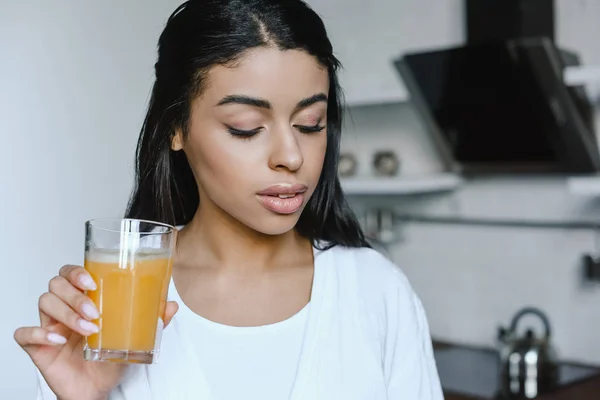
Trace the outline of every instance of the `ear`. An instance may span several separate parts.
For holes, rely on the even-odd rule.
[[[181,129],[177,129],[171,139],[171,149],[174,151],[179,151],[183,149],[183,134]]]

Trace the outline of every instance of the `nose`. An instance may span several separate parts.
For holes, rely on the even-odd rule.
[[[279,129],[272,137],[272,146],[269,161],[270,168],[276,170],[288,170],[294,173],[303,165],[304,159],[298,139],[293,131],[289,128],[286,129]]]

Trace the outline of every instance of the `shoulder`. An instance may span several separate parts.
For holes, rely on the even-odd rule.
[[[401,268],[382,254],[372,249],[350,249],[341,247],[331,249],[340,284],[350,288],[342,300],[351,304],[355,324],[351,334],[364,337],[363,346],[383,368],[389,398],[432,399],[444,399],[437,371],[426,313],[421,302]],[[353,336],[353,349],[359,347],[361,342],[359,336]],[[350,275],[356,283],[351,284],[349,279],[342,278]],[[335,309],[337,313],[344,309],[341,305]]]
[[[400,267],[381,253],[371,248],[352,248],[336,246],[327,251],[331,252],[332,262],[335,266],[337,274],[342,279],[346,276],[350,276],[355,282],[357,288],[363,296],[378,298],[387,298],[387,300],[398,300],[398,296],[408,299],[416,295],[408,279]]]
[[[357,312],[364,322],[377,325],[380,329],[380,333],[400,324],[411,326],[419,325],[424,317],[422,305],[419,297],[401,268],[385,256],[374,249],[366,248],[351,248],[336,246],[324,252],[329,254],[326,259],[330,273],[329,283],[334,283],[341,303]],[[330,286],[332,292],[334,288]]]
[[[338,312],[345,310],[352,315],[353,320],[358,323],[357,330],[364,333],[371,344],[385,353],[391,351],[395,343],[405,346],[421,346],[421,343],[428,341],[428,330],[425,312],[419,297],[401,268],[385,256],[377,251],[369,248],[348,248],[335,246],[323,253],[330,253],[327,259],[331,272],[329,282],[335,284],[328,287],[329,291],[338,293]]]

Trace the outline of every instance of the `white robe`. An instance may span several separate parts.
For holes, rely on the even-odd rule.
[[[309,315],[297,373],[290,400],[442,400],[443,396],[434,359],[427,320],[421,303],[402,271],[378,252],[370,249],[353,249],[338,246],[326,251],[315,250],[315,270]],[[162,336],[159,364],[150,365],[132,365],[120,385],[111,393],[110,400],[216,400],[203,374],[202,361],[193,347],[192,332],[183,329],[177,314]],[[56,399],[40,375],[38,400]],[[171,285],[169,298],[175,289]]]

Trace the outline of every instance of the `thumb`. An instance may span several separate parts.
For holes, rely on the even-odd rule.
[[[169,324],[176,313],[178,311],[179,307],[177,303],[173,301],[168,301],[165,310],[164,327],[166,328]]]

